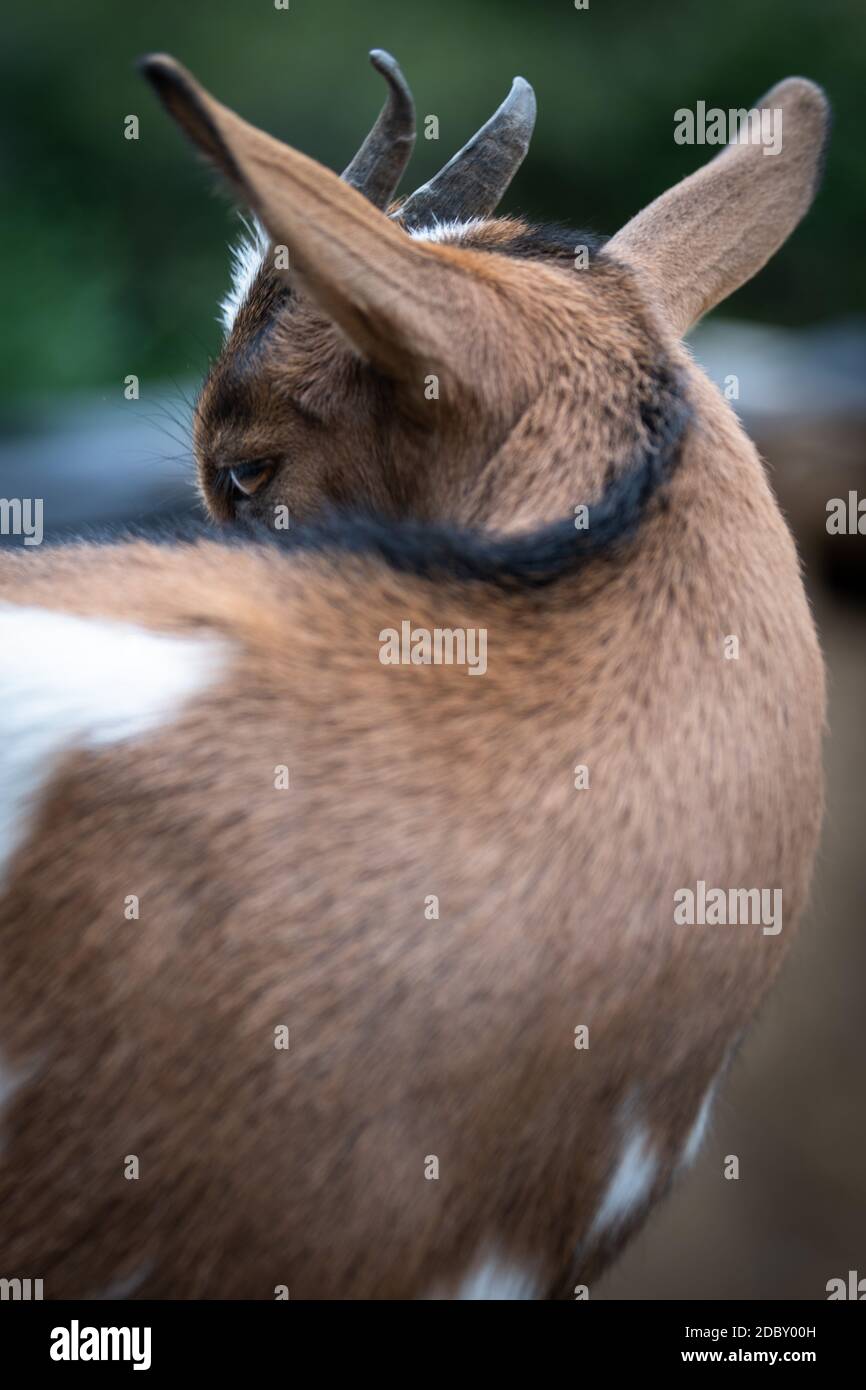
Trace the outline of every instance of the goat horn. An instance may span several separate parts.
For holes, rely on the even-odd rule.
[[[494,211],[526,155],[535,123],[536,103],[532,87],[521,77],[516,77],[508,95],[498,109],[467,143],[433,178],[410,195],[395,213],[395,217],[410,231],[434,221],[464,220],[471,217],[488,215]]]
[[[372,65],[385,77],[389,90],[387,99],[373,127],[358,152],[342,174],[344,180],[363,194],[378,208],[385,208],[392,197],[410,157],[415,141],[415,109],[410,89],[396,60],[384,50],[374,49],[369,54]]]

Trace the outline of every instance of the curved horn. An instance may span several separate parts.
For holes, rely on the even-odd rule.
[[[460,220],[492,213],[500,201],[526,154],[535,123],[536,105],[533,89],[522,77],[515,77],[509,94],[494,114],[469,141],[432,179],[409,196],[394,215],[410,231],[428,224],[432,221]]]
[[[373,127],[358,152],[342,174],[342,179],[361,192],[378,208],[384,208],[392,197],[410,157],[415,142],[415,109],[410,89],[395,59],[384,50],[375,49],[370,52],[370,62],[385,78],[389,87],[387,99]]]

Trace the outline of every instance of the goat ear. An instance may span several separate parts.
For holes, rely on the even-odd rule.
[[[139,64],[170,114],[261,220],[275,244],[287,246],[290,279],[297,280],[363,356],[392,377],[417,378],[418,363],[455,367],[455,298],[465,278],[431,247],[415,241],[338,175],[251,126],[210,96],[182,66],[166,55],[152,55]]]
[[[804,78],[789,78],[771,89],[756,105],[777,123],[771,127],[781,142],[777,153],[758,143],[732,144],[701,169],[683,180],[639,213],[608,244],[609,252],[644,274],[673,329],[681,335],[705,313],[753,276],[783,243],[811,205],[820,178],[823,150],[829,125],[829,105],[823,90]]]

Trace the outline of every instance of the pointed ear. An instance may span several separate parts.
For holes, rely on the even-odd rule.
[[[811,205],[820,178],[824,145],[829,126],[829,105],[823,90],[804,78],[789,78],[771,89],[756,105],[779,151],[760,143],[731,144],[708,164],[669,190],[635,217],[607,244],[610,253],[643,273],[672,328],[681,335],[713,307],[753,276],[783,243]]]
[[[251,126],[210,96],[181,65],[163,54],[142,59],[140,66],[170,114],[260,219],[273,241],[289,250],[289,279],[297,280],[363,356],[390,376],[417,379],[418,365],[445,364],[458,371],[459,337],[455,332],[460,292],[468,279],[432,246],[416,241],[338,175]]]

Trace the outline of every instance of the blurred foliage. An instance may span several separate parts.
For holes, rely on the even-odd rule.
[[[701,99],[724,108],[748,105],[780,77],[800,71],[825,84],[835,108],[835,128],[819,204],[786,249],[733,303],[737,315],[796,324],[866,307],[866,263],[860,245],[866,222],[866,146],[861,115],[866,71],[865,0],[702,0],[590,0],[589,11],[576,11],[572,0],[437,0],[437,4],[387,0],[291,0],[287,11],[266,0],[155,0],[136,6],[97,0],[42,0],[38,6],[7,7],[0,65],[4,207],[0,232],[7,322],[0,343],[0,393],[7,404],[44,391],[117,385],[129,371],[143,378],[199,375],[219,341],[214,308],[227,280],[226,242],[235,237],[236,219],[226,200],[211,197],[211,180],[133,69],[134,56],[156,48],[174,53],[218,96],[260,126],[337,169],[346,164],[381,106],[384,85],[365,60],[369,47],[384,46],[397,55],[413,87],[420,117],[433,112],[440,118],[440,141],[419,140],[408,178],[421,183],[492,112],[518,71],[534,82],[540,114],[532,150],[503,206],[607,233],[714,151],[673,144],[673,111]],[[140,116],[140,140],[124,139],[124,116]]]

